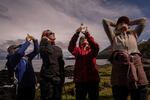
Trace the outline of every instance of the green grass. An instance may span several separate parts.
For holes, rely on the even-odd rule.
[[[110,80],[111,70],[111,66],[109,65],[102,65],[104,66],[100,66],[99,70],[100,80],[100,84],[99,82],[100,86],[100,92],[99,93],[100,99],[105,100],[112,100],[112,95],[111,84]]]
[[[106,76],[110,77],[111,73],[111,65],[108,64],[99,66],[98,67],[100,77]]]

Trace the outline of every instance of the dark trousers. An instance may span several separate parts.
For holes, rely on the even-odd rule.
[[[125,87],[115,86],[113,86],[112,89],[114,100],[127,100],[127,99],[129,92],[131,96],[131,100],[148,100],[148,91],[146,87],[146,86],[137,87],[139,88],[137,89],[129,89]]]
[[[41,95],[41,100],[61,100],[61,96],[62,92],[63,84],[55,84],[51,81],[48,81],[43,79],[43,80],[40,81],[40,85]]]
[[[17,96],[16,95],[16,100],[34,100],[35,94],[35,86],[32,86],[28,87],[18,87]]]
[[[98,100],[99,96],[99,82],[86,82],[84,83],[75,83],[76,93],[76,100],[86,100],[86,96],[88,95],[89,100]]]

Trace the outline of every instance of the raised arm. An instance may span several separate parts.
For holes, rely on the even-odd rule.
[[[26,40],[26,42],[22,44],[18,51],[15,53],[21,54],[19,55],[24,56],[24,53],[26,49],[27,49],[30,44],[30,42]]]
[[[106,33],[109,39],[110,43],[112,43],[114,35],[112,28],[113,27],[115,27],[115,23],[112,21],[108,19],[103,19],[102,24],[103,24],[104,30]]]
[[[69,51],[72,55],[77,56],[78,52],[77,50],[76,43],[78,39],[79,35],[79,32],[76,32],[71,39],[69,43],[68,49]]]
[[[33,38],[34,49],[31,53],[27,54],[27,57],[32,60],[38,53],[39,51],[38,40],[34,39]]]
[[[145,26],[146,22],[146,18],[139,18],[141,19],[137,19],[130,21],[130,25],[133,26],[133,25],[137,25],[133,31],[137,34],[138,38],[140,36]]]

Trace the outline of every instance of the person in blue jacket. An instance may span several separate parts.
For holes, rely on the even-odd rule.
[[[35,94],[35,88],[36,80],[35,75],[32,64],[32,60],[38,53],[38,42],[33,36],[29,35],[27,35],[26,40],[23,44],[19,45],[12,45],[8,47],[8,53],[6,65],[8,69],[9,73],[10,79],[14,80],[14,74],[15,76],[17,81],[16,100],[34,100]],[[25,54],[26,49],[28,48],[31,43],[32,40],[34,45],[34,49],[31,53]]]

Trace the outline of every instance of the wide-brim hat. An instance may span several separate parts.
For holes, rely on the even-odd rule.
[[[130,20],[129,19],[127,16],[121,16],[120,19],[119,17],[116,25],[120,24],[118,23],[123,23],[123,22],[129,25]]]

